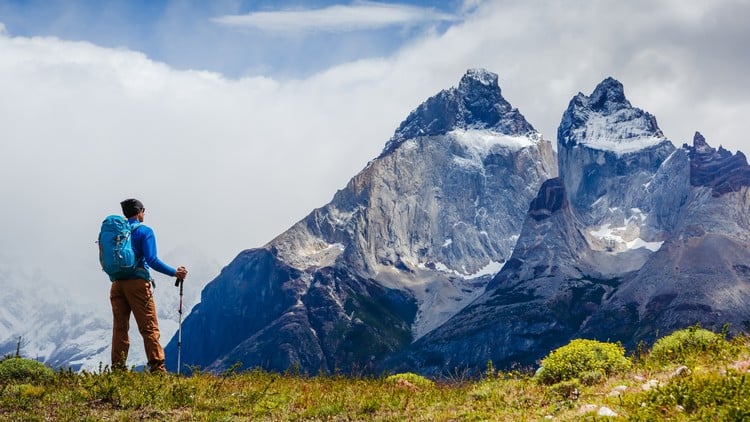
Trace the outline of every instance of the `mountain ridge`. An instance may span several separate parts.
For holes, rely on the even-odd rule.
[[[747,168],[745,156],[711,148],[703,138],[696,136],[693,147],[676,148],[659,127],[654,116],[628,102],[622,84],[610,76],[597,85],[590,95],[575,94],[560,121],[557,152],[502,95],[496,74],[470,68],[456,87],[444,90],[422,103],[400,124],[382,152],[328,202],[261,248],[244,252],[207,287],[198,312],[186,320],[187,333],[213,333],[219,320],[245,325],[246,334],[229,333],[224,353],[188,355],[188,361],[220,372],[235,362],[281,371],[294,366],[307,373],[411,371],[435,376],[458,370],[481,371],[489,360],[499,367],[534,364],[543,354],[577,336],[608,338],[614,336],[628,346],[654,338],[656,332],[702,322],[714,328],[720,319],[733,323],[732,333],[750,325],[748,279],[750,273]],[[737,251],[709,264],[695,258],[725,248]],[[688,289],[705,276],[725,293],[705,288]],[[219,298],[239,292],[236,306],[226,306]],[[168,347],[168,365],[175,350],[174,338]],[[218,322],[199,321],[202,313]]]
[[[374,369],[385,356],[389,356],[436,327],[480,294],[496,270],[510,257],[524,213],[541,183],[556,173],[556,158],[551,146],[501,95],[497,75],[484,71],[469,70],[457,87],[440,92],[415,109],[396,131],[382,153],[336,193],[330,203],[316,210],[261,248],[243,253],[239,260],[267,260],[271,272],[260,271],[253,275],[253,268],[240,268],[236,259],[206,290],[199,309],[183,323],[186,333],[211,332],[220,319],[241,322],[244,309],[260,309],[250,316],[255,322],[268,316],[272,321],[247,336],[228,334],[233,349],[227,353],[188,354],[185,361],[220,370],[230,364],[223,356],[229,356],[249,366],[261,366],[283,371],[295,362],[305,362],[300,368],[309,373]],[[234,308],[219,304],[218,296],[213,299],[207,293],[217,287],[224,295],[237,293],[237,282],[262,288],[257,299],[268,301],[249,306],[250,298]],[[274,286],[263,283],[288,266],[294,274],[281,276]],[[217,314],[215,323],[200,319],[204,305]],[[444,117],[447,109],[457,113],[432,125],[436,115]],[[175,348],[174,340],[167,346],[168,367]],[[390,319],[386,327],[378,321],[377,314]],[[270,354],[273,350],[284,350],[282,359]],[[271,317],[261,308],[278,310]],[[200,344],[185,349],[200,350]]]
[[[677,149],[664,137],[653,116],[632,106],[624,96],[620,83],[609,78],[600,83],[590,97],[578,93],[563,116],[558,137],[559,178],[546,181],[530,207],[526,222],[511,259],[489,284],[484,294],[446,323],[419,340],[389,362],[399,369],[437,375],[452,370],[478,369],[489,360],[500,367],[535,364],[544,353],[578,336],[620,342],[632,349],[641,341],[652,341],[660,330],[667,332],[699,322],[718,331],[728,322],[732,333],[742,332],[750,326],[747,266],[750,262],[747,188],[744,155],[717,151],[696,135],[694,148]],[[591,131],[591,121],[617,115],[598,131]],[[736,173],[711,171],[716,168],[731,169]],[[606,142],[599,142],[602,132],[609,136]],[[717,192],[716,186],[732,186]]]

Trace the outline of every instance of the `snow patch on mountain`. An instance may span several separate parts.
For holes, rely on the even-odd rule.
[[[454,276],[469,280],[475,279],[486,276],[493,276],[501,270],[505,263],[505,262],[490,261],[490,262],[475,273],[467,274],[451,269],[445,264],[440,262],[427,264],[421,263],[417,266],[421,269],[432,269]]]
[[[530,147],[535,145],[535,141],[538,137],[533,138],[529,136],[520,136],[506,135],[495,131],[483,129],[479,130],[471,130],[457,129],[447,133],[450,137],[461,145],[467,148],[474,155],[478,157],[484,158],[500,149],[505,149],[514,152],[524,148]]]
[[[581,144],[593,149],[613,152],[618,156],[639,151],[657,145],[666,140],[663,136],[655,136],[652,129],[640,121],[644,116],[638,116],[634,109],[623,109],[611,115],[601,116],[590,116],[586,122],[585,126],[574,129],[573,133]],[[619,124],[626,121],[628,124]]]
[[[471,79],[475,80],[484,85],[490,87],[498,85],[498,75],[485,69],[481,68],[474,68],[472,69],[468,69],[466,73],[465,78]]]
[[[588,232],[593,237],[600,240],[605,243],[606,249],[610,251],[625,250],[632,250],[642,248],[655,252],[661,248],[663,241],[653,242],[648,242],[638,237],[627,240],[625,239],[630,237],[629,229],[625,227],[618,228],[612,227],[610,223],[602,225],[599,229]]]

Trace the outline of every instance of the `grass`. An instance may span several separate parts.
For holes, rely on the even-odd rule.
[[[303,377],[292,374],[275,374],[257,370],[246,372],[231,371],[220,376],[196,371],[189,377],[156,376],[130,371],[110,371],[107,367],[93,373],[56,372],[52,378],[0,380],[0,420],[123,421],[148,420],[186,421],[232,421],[371,420],[458,421],[613,420],[596,414],[605,406],[619,415],[614,420],[750,420],[750,339],[738,338],[725,343],[719,350],[698,348],[685,360],[664,361],[662,356],[650,359],[647,353],[630,357],[633,363],[628,370],[608,375],[592,383],[573,378],[549,386],[530,374],[518,372],[496,372],[489,366],[486,374],[478,379],[427,380],[413,374],[394,377],[357,378],[338,376]]]

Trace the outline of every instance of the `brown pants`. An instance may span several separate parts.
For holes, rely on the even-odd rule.
[[[110,298],[113,315],[112,355],[111,356],[113,369],[125,369],[130,344],[128,332],[131,312],[134,316],[139,330],[143,338],[146,355],[151,372],[165,372],[165,355],[160,343],[160,332],[158,326],[157,314],[149,281],[142,279],[135,279],[131,280],[118,280],[111,283]]]

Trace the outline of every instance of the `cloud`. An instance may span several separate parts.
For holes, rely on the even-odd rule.
[[[390,4],[365,1],[344,5],[333,5],[325,8],[255,12],[243,15],[226,15],[212,19],[217,24],[230,27],[252,28],[276,33],[321,31],[326,32],[340,32],[377,29],[392,26],[408,26],[445,21],[454,21],[458,19],[453,15],[440,12],[433,8],[426,8],[400,4]]]
[[[748,153],[746,116],[750,114],[750,87],[744,80],[750,58],[742,41],[750,38],[747,1],[708,3],[688,8],[675,1],[607,2],[569,1],[538,6],[530,1],[467,2],[469,12],[444,32],[425,34],[388,56],[343,63],[298,79],[250,76],[233,80],[213,71],[178,70],[136,51],[100,47],[88,42],[71,42],[52,37],[16,37],[0,32],[0,180],[0,208],[5,209],[0,225],[0,267],[12,262],[82,295],[94,295],[90,286],[107,283],[98,267],[95,239],[103,216],[119,212],[119,200],[138,196],[149,210],[146,222],[156,229],[161,255],[189,245],[225,265],[242,249],[261,246],[313,210],[327,203],[367,162],[377,156],[400,122],[424,99],[456,84],[467,68],[484,67],[499,74],[503,94],[548,139],[554,141],[562,113],[576,92],[590,93],[598,82],[611,75],[623,82],[630,102],[654,114],[665,134],[678,146],[699,129],[711,144]],[[171,264],[191,266],[191,257],[175,252]]]
[[[161,254],[187,245],[224,264],[245,248],[261,246],[332,197],[333,193],[379,152],[399,118],[388,112],[381,114],[391,122],[387,125],[369,116],[371,84],[381,78],[383,69],[370,65],[335,82],[325,76],[282,83],[268,78],[252,77],[234,80],[209,72],[175,70],[132,50],[103,48],[86,42],[71,42],[52,37],[13,37],[0,35],[0,87],[5,99],[0,105],[0,201],[0,206],[8,211],[0,221],[0,268],[19,267],[32,274],[38,268],[48,281],[61,284],[83,296],[96,295],[91,286],[106,282],[98,268],[95,240],[103,217],[120,212],[118,202],[127,197],[139,197],[150,211],[146,222],[156,229]],[[178,258],[169,264],[191,266]]]

